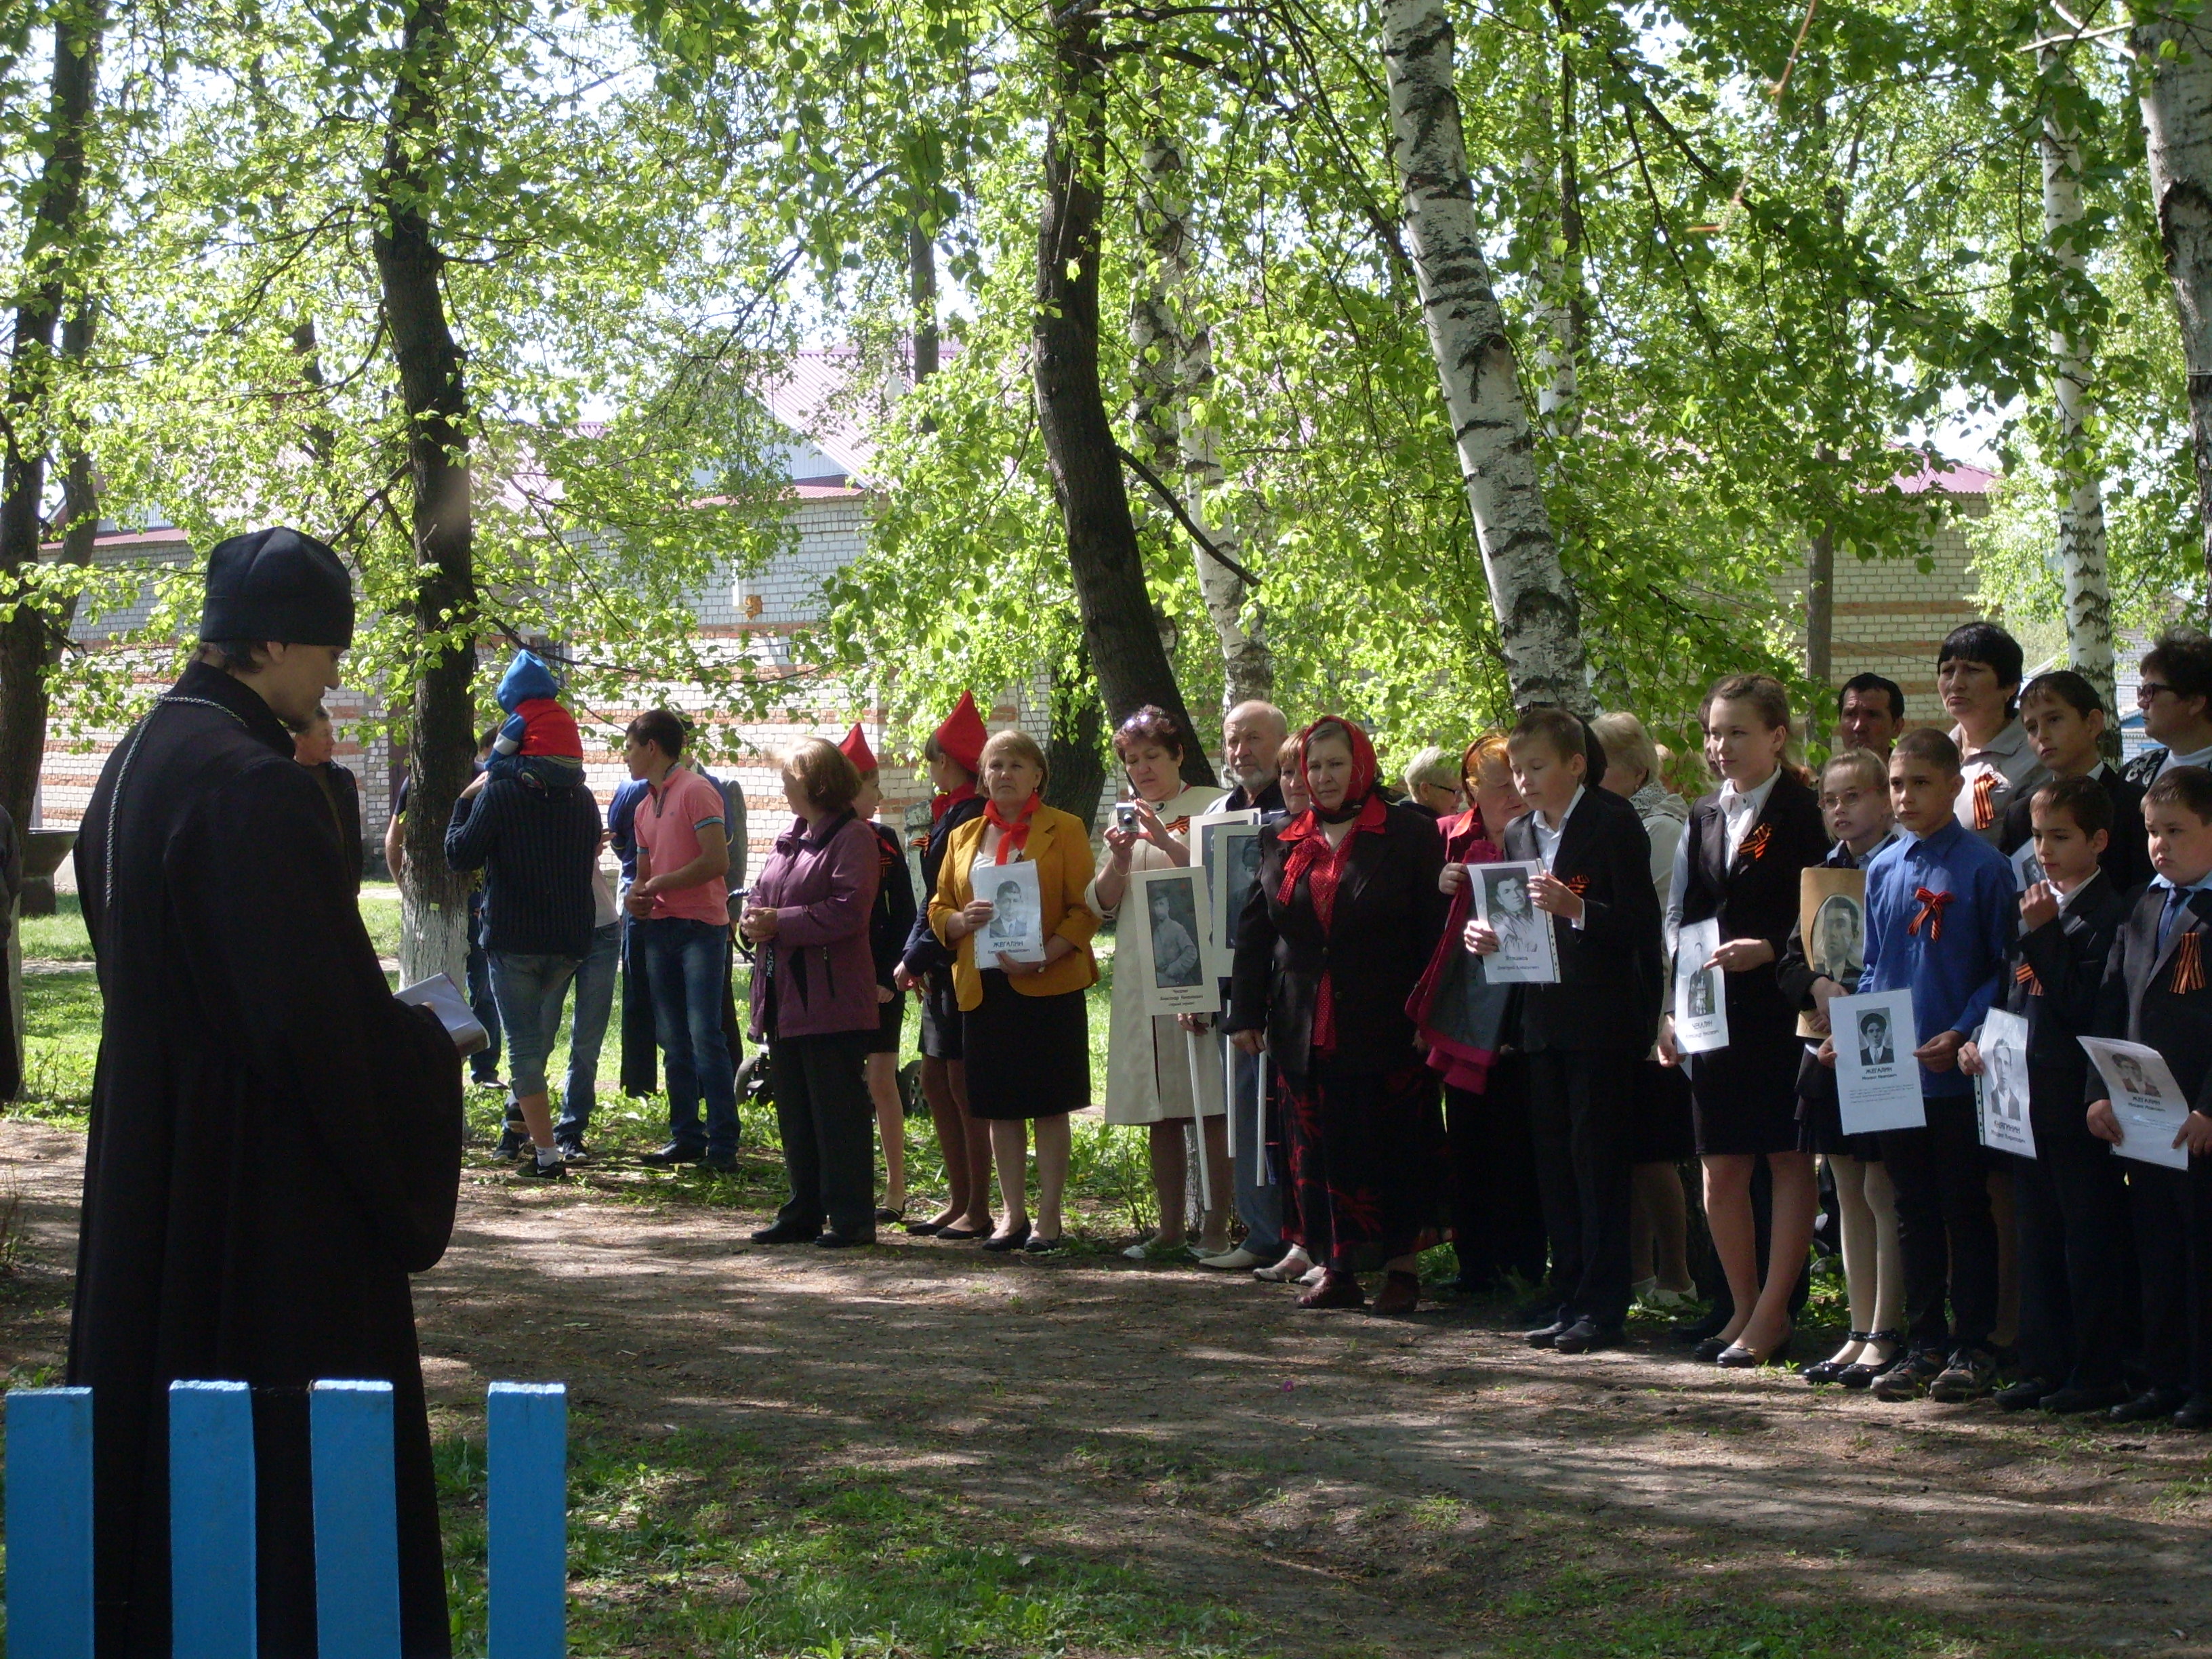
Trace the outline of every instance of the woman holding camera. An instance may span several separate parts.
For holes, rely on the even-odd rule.
[[[1068,1113],[1090,1103],[1091,1085],[1085,990],[1097,977],[1089,944],[1099,920],[1084,902],[1090,849],[1087,825],[1072,814],[1043,805],[1039,793],[1047,775],[1043,753],[1027,733],[1011,729],[992,735],[980,757],[987,809],[951,836],[928,911],[929,926],[943,945],[957,952],[952,970],[962,1018],[969,1112],[989,1126],[1003,1206],[1000,1225],[981,1245],[986,1250],[1044,1252],[1058,1249],[1063,1229],[1061,1205],[1072,1148]],[[990,949],[988,934],[997,905],[993,894],[1015,884],[994,878],[994,870],[1024,861],[1036,866],[1043,946],[1040,960]],[[1029,1224],[1025,1190],[1026,1120],[1035,1120],[1039,1201],[1036,1230]]]
[[[1184,1130],[1195,1116],[1207,1137],[1205,1151],[1211,1189],[1204,1195],[1201,1238],[1188,1253],[1200,1257],[1226,1253],[1234,1174],[1228,1153],[1221,1060],[1216,1039],[1198,1040],[1200,1097],[1193,1100],[1191,1040],[1173,1015],[1149,1015],[1133,951],[1123,955],[1134,927],[1120,936],[1112,996],[1105,1121],[1110,1125],[1145,1126],[1150,1137],[1150,1166],[1160,1223],[1153,1237],[1124,1251],[1133,1259],[1185,1251],[1188,1176]],[[1180,774],[1184,752],[1174,724],[1164,710],[1147,704],[1122,721],[1112,739],[1135,799],[1120,803],[1104,835],[1107,851],[1086,895],[1086,903],[1103,918],[1119,913],[1134,871],[1188,867],[1190,823],[1226,793],[1212,786],[1185,786]]]
[[[751,1236],[761,1243],[816,1243],[829,1249],[874,1242],[872,1105],[865,1075],[867,1049],[880,1024],[869,926],[879,879],[879,856],[874,832],[852,811],[861,781],[853,762],[834,744],[815,738],[800,742],[784,759],[781,784],[796,817],[775,843],[749,896],[740,929],[759,950],[752,982],[752,1036],[769,1042],[770,1073],[791,1194],[774,1225]]]

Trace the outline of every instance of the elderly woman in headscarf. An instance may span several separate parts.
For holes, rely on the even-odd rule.
[[[1444,1144],[1436,1075],[1423,1060],[1406,1005],[1443,930],[1449,903],[1440,884],[1444,848],[1434,821],[1413,808],[1389,804],[1378,791],[1375,752],[1363,729],[1334,715],[1316,721],[1300,735],[1297,773],[1311,805],[1288,823],[1262,829],[1260,880],[1240,921],[1227,1030],[1246,1053],[1266,1047],[1281,1079],[1291,1176],[1304,1242],[1323,1275],[1299,1300],[1305,1308],[1355,1308],[1367,1298],[1356,1274],[1379,1268],[1387,1275],[1377,1312],[1408,1312],[1419,1301],[1416,1253],[1443,1225]]]

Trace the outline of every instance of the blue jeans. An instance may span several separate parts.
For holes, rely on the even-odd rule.
[[[594,1109],[597,1066],[611,1012],[614,988],[618,971],[622,925],[620,920],[594,931],[591,951],[576,970],[574,979],[574,1007],[568,1066],[564,1081],[561,1115],[556,1125],[556,1139],[562,1142],[581,1142]]]
[[[672,1142],[690,1152],[703,1150],[711,1157],[734,1156],[739,1132],[734,1096],[734,1066],[722,1024],[723,966],[729,943],[726,928],[690,918],[669,917],[635,922],[632,941],[641,944],[653,1006],[657,1041],[664,1054]],[[702,1097],[707,1123],[702,1134],[698,1120]]]
[[[501,1021],[492,988],[488,957],[479,942],[481,892],[471,894],[469,908],[469,949],[465,972],[467,993],[472,1013],[486,1030],[489,1039],[487,1047],[470,1057],[471,1079],[483,1084],[496,1081],[501,1046]]]
[[[489,952],[491,985],[507,1030],[512,1097],[520,1099],[547,1093],[546,1064],[558,1030],[568,988],[580,964],[580,958],[556,955]]]
[[[1281,1188],[1268,1180],[1267,1150],[1265,1143],[1267,1115],[1255,1105],[1260,1057],[1244,1054],[1231,1043],[1228,1056],[1233,1063],[1235,1126],[1234,1200],[1237,1213],[1248,1230],[1242,1247],[1255,1255],[1273,1260],[1279,1258],[1285,1249],[1281,1235]]]

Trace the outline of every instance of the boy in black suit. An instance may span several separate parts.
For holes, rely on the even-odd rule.
[[[2100,864],[2109,853],[2112,800],[2105,780],[2077,773],[2043,784],[2028,799],[2037,854],[2047,878],[2030,887],[2019,901],[2020,934],[2002,999],[2008,1011],[2027,1019],[2029,1111],[2036,1156],[2011,1158],[2021,1292],[2017,1380],[1994,1395],[2000,1407],[2069,1413],[2108,1407],[2127,1397],[2120,1361],[2132,1328],[2133,1272],[2128,1252],[2127,1199],[2122,1170],[2108,1146],[2090,1134],[2079,1107],[2092,1069],[2078,1039],[2091,1030],[2113,939],[2128,909],[2128,900]],[[1972,1042],[1960,1050],[1960,1069],[1972,1076],[1984,1070],[1979,1047]],[[2048,708],[2022,700],[2025,720]]]
[[[2106,761],[2099,745],[2109,720],[2098,693],[2081,675],[2067,669],[2037,675],[2020,694],[2020,720],[2039,758],[2055,779],[2087,777],[2100,783],[2111,805],[2111,826],[2100,864],[2117,896],[2130,895],[2151,876],[2141,809],[2144,785],[2130,781]],[[2032,793],[2014,800],[2006,811],[1998,845],[2008,858],[2032,838]]]
[[[1633,1069],[1655,1042],[1661,995],[1661,911],[1650,867],[1649,839],[1635,808],[1589,778],[1589,742],[1582,722],[1563,708],[1539,706],[1523,714],[1508,739],[1516,786],[1531,809],[1505,830],[1505,859],[1544,866],[1529,889],[1534,904],[1552,919],[1560,981],[1522,988],[1519,1045],[1527,1055],[1540,1190],[1553,1252],[1551,1286],[1559,1304],[1553,1319],[1528,1335],[1530,1345],[1575,1354],[1620,1341],[1630,1299],[1631,1133],[1628,1121]],[[1479,921],[1468,924],[1465,942],[1480,954],[1496,952],[1497,936]]]
[[[2160,1053],[2193,1107],[2174,1143],[2191,1153],[2185,1171],[2130,1160],[2127,1178],[2142,1293],[2143,1359],[2149,1386],[2109,1413],[2123,1423],[2167,1416],[2185,1429],[2212,1428],[2212,988],[2207,988],[2206,939],[2212,925],[2212,771],[2182,765],[2164,772],[2149,786],[2143,805],[2154,878],[2131,908],[2112,946],[2094,1024],[2094,1034],[2146,1044]],[[2125,1138],[2099,1079],[2090,1074],[2087,1127],[2100,1138],[2118,1146]]]

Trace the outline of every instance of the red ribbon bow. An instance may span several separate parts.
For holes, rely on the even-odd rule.
[[[1943,917],[1943,907],[1953,902],[1954,896],[1948,892],[1935,892],[1923,886],[1916,888],[1915,896],[1923,907],[1908,925],[1908,934],[1918,934],[1924,922],[1928,927],[1928,939],[1931,943],[1940,939]]]

